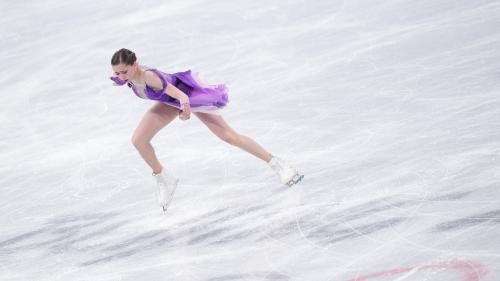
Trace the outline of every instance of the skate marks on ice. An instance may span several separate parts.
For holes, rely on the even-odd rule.
[[[463,228],[476,226],[477,225],[489,225],[500,224],[500,209],[497,210],[481,213],[471,216],[447,222],[441,223],[435,226],[433,230],[441,232],[448,231],[452,231]]]
[[[96,253],[110,248],[110,241],[121,228],[129,224],[129,220],[123,220],[117,213],[92,213],[94,214],[74,215],[63,215],[49,220],[38,229],[21,234],[5,240],[0,241],[0,257],[4,257],[17,252],[36,251],[38,250],[50,255],[56,255],[61,254],[79,256],[83,253],[94,257]],[[134,243],[129,240],[129,244]]]
[[[237,273],[227,274],[205,280],[208,281],[253,281],[251,280],[258,281],[287,281],[292,279],[285,274],[278,272],[253,272],[255,273],[235,274]]]
[[[269,219],[269,227],[264,231],[265,235],[257,241],[262,241],[268,239],[280,239],[288,235],[300,234],[302,238],[315,245],[321,248],[327,248],[332,246],[336,243],[369,235],[373,233],[396,227],[402,223],[416,219],[414,210],[417,210],[425,204],[435,202],[456,201],[472,193],[470,192],[457,192],[444,195],[440,195],[423,200],[409,199],[400,199],[391,197],[387,197],[368,201],[358,204],[350,204],[350,207],[342,207],[348,203],[317,206],[308,209],[305,207],[300,215],[290,216],[278,220]]]
[[[350,281],[389,280],[385,278],[391,278],[390,280],[402,280],[412,275],[418,275],[422,278],[419,280],[429,280],[425,277],[430,277],[434,280],[441,275],[444,277],[453,276],[458,276],[457,281],[480,281],[488,273],[487,269],[483,264],[475,262],[456,260],[439,262],[408,267],[404,267],[391,269],[373,273],[347,280]],[[262,280],[285,281],[292,279],[282,273],[274,272],[255,272],[257,273],[237,274],[227,274],[206,280],[207,281],[241,281]]]
[[[88,266],[115,261],[142,253],[158,251],[181,244],[185,247],[194,246],[219,246],[230,243],[238,243],[242,241],[252,243],[293,238],[304,239],[309,243],[322,248],[327,248],[341,241],[354,239],[397,226],[406,221],[413,219],[411,210],[408,215],[400,214],[402,209],[410,207],[417,208],[423,202],[416,200],[399,200],[392,198],[382,198],[340,209],[328,205],[318,206],[299,206],[289,209],[281,209],[268,204],[246,207],[238,205],[219,209],[187,219],[168,228],[162,228],[146,231],[133,226],[134,232],[123,229],[132,226],[132,220],[126,220],[119,213],[96,213],[80,215],[64,215],[49,220],[37,229],[6,238],[0,238],[0,257],[7,258],[15,252],[37,250],[52,254],[74,255],[85,259],[79,265]],[[430,231],[444,231],[486,223],[500,223],[500,209],[461,219],[446,221],[433,226]],[[430,202],[436,199],[442,200],[446,198],[456,200],[470,193],[453,193],[449,195],[426,199]]]
[[[432,278],[432,280],[439,280],[440,274],[444,275],[443,277],[449,276],[450,273],[461,278],[454,280],[461,281],[480,281],[487,273],[487,269],[483,264],[475,262],[455,260],[452,261],[438,262],[410,267],[405,267],[392,269],[374,273],[348,280],[346,281],[363,281],[378,280],[387,278],[391,278],[391,280],[403,280],[412,275],[419,274],[419,280],[429,280],[428,277]]]
[[[263,208],[263,206],[255,206],[248,208],[227,208],[216,210],[182,222],[167,229],[161,228],[148,231],[141,231],[140,228],[134,226],[132,219],[124,220],[122,215],[115,213],[97,213],[81,215],[64,215],[49,220],[37,229],[8,238],[0,237],[0,258],[7,258],[16,252],[35,251],[40,251],[46,254],[53,255],[61,254],[85,258],[79,265],[88,266],[111,262],[146,252],[151,252],[155,250],[174,247],[180,244],[185,245],[197,245],[213,241],[219,243],[230,242],[227,234],[235,228],[226,226],[212,227],[216,225],[223,225],[236,219],[241,218]],[[232,238],[249,236],[250,230],[239,233],[233,232]],[[243,221],[239,225],[244,225]]]
[[[98,214],[99,213],[76,216],[69,215],[57,217],[50,220],[41,227],[35,230],[18,235],[9,239],[0,241],[0,254],[4,255],[16,251],[35,249],[44,249],[50,252],[56,252],[71,248],[75,243],[92,239],[99,236],[104,236],[108,233],[110,233],[126,223],[125,221],[118,221],[100,228],[99,226],[116,217],[117,215],[112,213]],[[94,231],[86,231],[94,228]]]

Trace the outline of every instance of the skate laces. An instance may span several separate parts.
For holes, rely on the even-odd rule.
[[[154,173],[152,174],[155,179],[156,179],[158,184],[164,186],[168,186],[174,184],[179,180],[171,174],[169,174],[166,172],[162,171],[161,173],[157,174]]]
[[[161,173],[155,174],[156,173],[152,173],[153,176],[156,180],[158,185],[159,184],[164,185],[166,184],[166,180],[165,176],[162,171]]]
[[[273,169],[274,170],[281,175],[283,174],[284,170],[283,164],[280,159],[276,158],[276,161],[271,165]]]

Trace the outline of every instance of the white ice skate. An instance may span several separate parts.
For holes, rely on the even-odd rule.
[[[159,205],[162,207],[165,213],[169,204],[172,199],[179,180],[164,170],[158,174],[153,173],[153,176],[156,178],[158,187],[157,196]]]
[[[271,168],[278,174],[280,178],[282,183],[290,187],[299,182],[303,179],[304,175],[299,174],[297,170],[295,168],[291,167],[288,165],[281,159],[277,157],[273,157],[268,163]]]

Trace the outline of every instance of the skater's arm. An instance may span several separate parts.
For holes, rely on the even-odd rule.
[[[176,87],[169,83],[166,88],[164,92],[168,95],[177,99],[180,103],[180,107],[179,118],[182,120],[188,120],[190,117],[191,111],[189,103],[189,98],[186,94]]]
[[[168,83],[166,89],[165,87],[164,93],[180,101],[181,104],[186,102],[189,103],[189,97],[183,92],[172,84]],[[146,71],[145,74],[145,83],[152,88],[161,89],[163,88],[163,84],[161,79],[154,73],[150,71]]]
[[[169,83],[167,83],[167,87],[164,89],[164,93],[180,101],[180,107],[179,118],[182,120],[189,120],[191,112],[189,102],[189,98],[186,94],[176,87]],[[145,83],[149,86],[155,88],[162,89],[164,88],[163,81],[155,74],[146,70],[145,75]]]
[[[176,87],[169,83],[167,86],[167,87],[164,92],[168,95],[180,101],[181,104],[185,103],[189,103],[189,98],[186,94]]]

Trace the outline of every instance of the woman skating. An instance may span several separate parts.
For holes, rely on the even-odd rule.
[[[189,120],[192,113],[204,123],[216,136],[230,144],[242,149],[266,162],[280,177],[283,184],[291,186],[300,181],[304,177],[293,168],[288,165],[281,159],[274,156],[252,139],[233,130],[225,121],[220,114],[221,109],[227,104],[228,100],[227,88],[223,85],[207,85],[199,80],[197,76],[190,71],[168,74],[153,68],[149,68],[138,64],[135,53],[127,49],[120,49],[112,56],[111,63],[115,76],[109,77],[118,85],[128,85],[138,97],[155,101],[157,102],[147,111],[134,132],[132,142],[144,160],[152,169],[158,185],[158,202],[165,212],[173,196],[179,180],[173,175],[160,163],[150,142],[156,133],[167,125],[177,116],[182,120]]]

